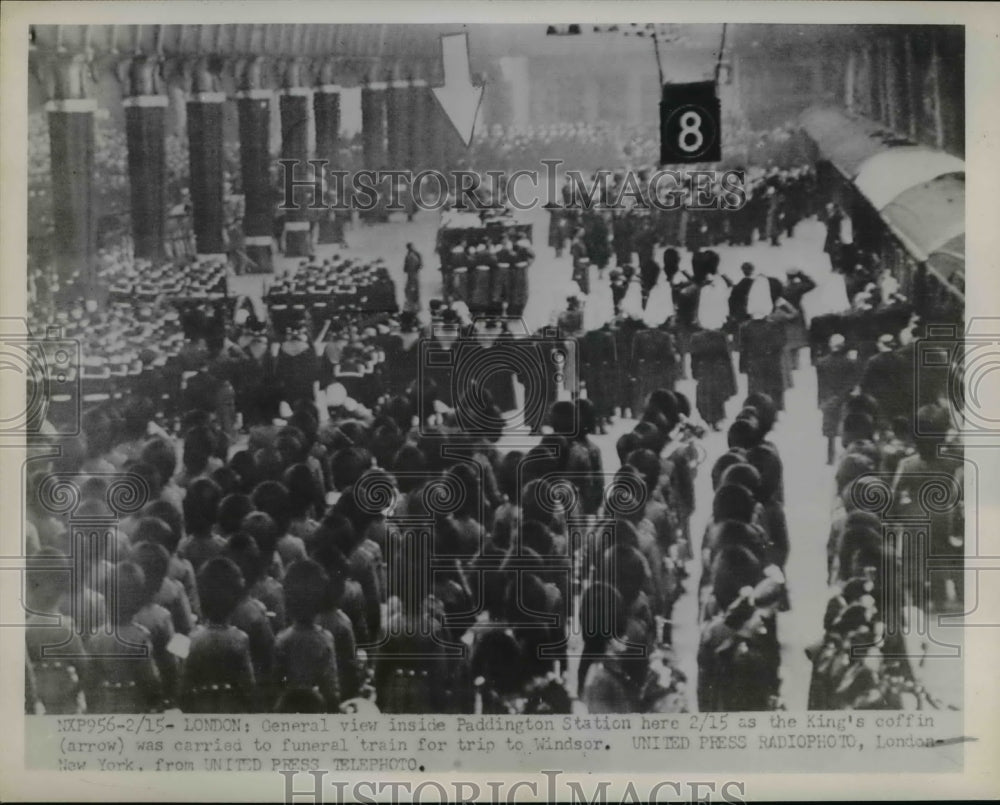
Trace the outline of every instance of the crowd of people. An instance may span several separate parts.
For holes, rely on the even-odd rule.
[[[483,128],[475,134],[470,150],[463,161],[477,169],[510,171],[540,164],[546,159],[560,159],[565,169],[591,170],[595,166],[621,165],[623,158],[633,165],[658,163],[660,153],[659,121],[631,124],[578,120],[544,124],[531,124],[522,127],[497,123]],[[738,115],[725,113],[722,122],[726,143],[726,167],[757,165],[767,170],[773,167],[788,170],[811,160],[812,151],[806,136],[792,125],[769,129],[753,129]]]
[[[786,583],[788,556],[807,535],[790,534],[785,514],[784,465],[772,435],[806,346],[816,371],[827,463],[837,466],[826,574],[833,594],[814,648],[810,708],[906,707],[932,700],[884,636],[913,607],[953,606],[963,593],[956,574],[940,574],[928,590],[891,574],[915,548],[883,539],[882,521],[920,502],[913,479],[934,472],[961,483],[960,463],[940,457],[948,429],[943,377],[913,378],[913,349],[923,325],[892,276],[876,260],[847,248],[841,210],[821,204],[797,134],[783,129],[761,135],[745,132],[748,204],[734,211],[696,209],[690,187],[679,210],[617,209],[604,194],[585,209],[568,183],[550,218],[549,242],[558,260],[567,252],[574,289],[547,329],[531,333],[508,326],[524,314],[535,248],[517,227],[481,228],[440,243],[442,299],[420,299],[421,254],[407,244],[403,311],[384,261],[312,257],[274,281],[258,304],[226,294],[224,266],[153,267],[111,248],[101,253],[108,308],[82,302],[65,312],[47,274],[32,273],[33,321],[62,323],[69,337],[80,337],[107,390],[86,400],[80,436],[56,439],[44,425],[35,441],[26,484],[27,712],[327,712],[368,706],[389,713],[681,712],[773,709],[782,706],[779,616],[793,605]],[[471,151],[483,166],[522,164],[557,145],[585,165],[655,160],[652,135],[617,126],[566,125],[524,132],[490,131]],[[844,292],[818,299],[816,278],[794,268],[778,279],[743,261],[737,276],[722,269],[719,245],[781,244],[812,214],[827,224],[825,250]],[[144,503],[84,552],[72,518],[116,516],[108,476],[132,478]],[[697,684],[690,691],[674,647],[674,603],[687,591],[697,597]],[[710,518],[702,535],[692,535],[696,478],[708,430],[725,432],[727,450],[711,462]],[[931,550],[950,557],[961,554],[961,506],[933,521]],[[61,513],[47,503],[51,474],[76,478],[77,509]],[[577,349],[579,376],[550,381],[550,358],[566,339]],[[610,468],[594,440],[618,420],[631,426],[615,443],[618,466]],[[534,446],[501,450],[498,445],[519,408]],[[889,508],[866,510],[882,474],[892,476]],[[747,375],[748,394],[731,422],[738,372]],[[676,387],[686,377],[695,381],[692,401]],[[608,196],[626,179],[614,172]],[[638,171],[641,197],[650,173]]]
[[[831,595],[824,615],[822,637],[806,651],[813,666],[808,703],[809,709],[939,709],[953,704],[942,702],[936,692],[927,688],[911,661],[915,654],[914,645],[906,643],[906,632],[929,612],[960,611],[963,598],[961,558],[964,554],[964,467],[960,443],[953,435],[950,411],[942,402],[943,385],[931,382],[936,392],[918,409],[913,422],[864,391],[868,384],[865,377],[847,393],[827,397],[827,410],[840,399],[839,438],[844,451],[837,463],[830,530],[827,545],[827,569]],[[894,537],[889,522],[906,518],[929,521],[927,539]],[[931,572],[908,572],[903,568],[928,567],[928,556],[951,564]],[[832,337],[830,361],[841,359],[842,337]],[[933,487],[939,495],[934,506],[926,506],[927,494]],[[849,371],[837,377],[842,389],[850,386]]]
[[[578,228],[585,230],[587,244],[597,265],[602,268],[613,253],[620,263],[628,263],[632,253],[639,250],[641,256],[646,245],[670,243],[693,252],[725,243],[729,245],[752,245],[755,234],[777,247],[784,238],[791,238],[799,221],[815,215],[816,182],[814,170],[807,164],[785,170],[774,167],[768,170],[757,167],[741,171],[740,187],[742,198],[726,197],[721,175],[707,188],[694,188],[690,177],[679,187],[656,177],[657,171],[649,166],[632,172],[625,169],[593,175],[583,188],[567,177],[561,190],[561,207],[550,210],[549,244],[560,255]],[[607,245],[609,233],[614,244],[613,251]]]
[[[595,165],[615,164],[624,152],[638,155],[647,153],[653,158],[653,149],[658,147],[658,134],[655,124],[631,125],[594,122],[579,121],[521,126],[494,124],[476,133],[467,160],[469,164],[488,169],[509,171],[540,164],[542,159],[559,158],[567,168],[589,168]]]
[[[455,387],[448,372],[432,379],[417,373],[421,318],[342,318],[320,350],[292,323],[278,344],[249,306],[236,308],[230,329],[196,310],[185,315],[183,355],[189,369],[176,436],[162,429],[154,401],[137,393],[90,408],[80,438],[34,464],[27,483],[28,603],[29,712],[141,712],[174,706],[190,712],[325,712],[359,697],[383,712],[567,712],[580,703],[591,712],[677,712],[696,705],[702,711],[770,709],[780,705],[780,656],[776,614],[790,607],[783,571],[794,545],[785,521],[782,460],[769,436],[780,411],[780,401],[755,384],[727,433],[728,451],[712,464],[711,518],[694,557],[690,523],[702,432],[688,398],[673,388],[683,364],[666,380],[639,369],[632,392],[638,423],[615,443],[621,467],[607,473],[591,437],[601,428],[600,398],[551,401],[537,447],[502,454],[495,448],[511,399],[494,399],[494,382]],[[906,668],[875,640],[864,662],[849,650],[883,634],[885,568],[909,547],[884,544],[878,514],[863,511],[860,488],[880,472],[895,473],[894,500],[911,505],[913,470],[956,470],[936,454],[945,437],[914,439],[912,426],[875,397],[882,372],[838,366],[846,340],[838,332],[819,361],[821,408],[838,411],[836,431],[845,451],[838,461],[836,505],[828,547],[831,600],[814,660],[810,707],[899,707],[923,693]],[[147,499],[96,551],[73,550],[71,516],[109,514],[107,472],[137,478]],[[698,566],[698,684],[690,694],[672,650],[672,607]],[[80,474],[80,503],[68,519],[45,508],[42,490],[51,471]],[[456,349],[484,347],[464,305],[434,304],[435,323],[452,327]],[[920,433],[946,433],[939,387],[920,411]],[[463,425],[462,410],[487,401],[491,427],[479,432]],[[932,537],[954,554],[960,522],[945,518]],[[145,660],[115,654],[122,641],[149,649]],[[43,650],[54,642],[71,647],[57,660]],[[741,354],[750,359],[746,326],[739,331]],[[696,347],[691,348],[695,378],[704,380]],[[635,341],[647,336],[670,332],[636,328]],[[70,585],[62,560],[84,584]],[[942,596],[960,595],[952,577]],[[371,379],[364,392],[347,377]],[[58,628],[45,613],[64,614]]]
[[[312,391],[284,343],[274,361],[282,418],[247,420],[246,446],[232,438],[227,407],[249,412],[268,382],[254,371],[226,372],[242,356],[205,320],[200,335],[189,320],[186,352],[192,360],[199,351],[212,370],[189,378],[178,441],[158,426],[152,401],[139,395],[93,407],[85,415],[82,437],[36,465],[28,480],[28,583],[29,712],[141,712],[175,705],[189,712],[326,712],[359,695],[387,712],[568,712],[568,632],[574,599],[583,595],[582,631],[589,663],[579,669],[579,695],[596,713],[639,706],[683,707],[683,682],[665,661],[670,635],[663,627],[683,575],[679,564],[668,579],[668,558],[685,551],[684,514],[691,507],[685,441],[675,439],[688,405],[665,389],[651,395],[642,425],[619,445],[628,460],[607,480],[590,436],[594,429],[593,409],[585,400],[557,401],[549,408],[547,434],[527,454],[496,452],[502,424],[477,436],[458,422],[464,395],[490,395],[483,387],[440,390],[417,384],[377,399],[373,410],[330,398],[322,426]],[[72,516],[108,513],[108,472],[138,479],[147,505],[124,520],[97,550],[73,551]],[[80,506],[65,519],[45,507],[44,480],[52,470],[81,474]],[[339,365],[380,336],[346,324]],[[149,650],[145,660],[111,650],[122,640]],[[426,538],[396,525],[396,518],[424,523]],[[251,379],[234,391],[217,388],[226,376]],[[72,564],[83,584],[71,586],[59,560]],[[57,660],[43,650],[54,641],[70,646]],[[473,647],[468,659],[453,650],[465,637]],[[600,520],[614,524],[610,534],[585,526]],[[46,613],[64,615],[55,635]],[[652,649],[635,659],[630,652],[638,643]],[[558,615],[558,627],[542,627],[548,615]],[[614,603],[611,623],[601,601]],[[684,494],[684,508],[666,504]]]

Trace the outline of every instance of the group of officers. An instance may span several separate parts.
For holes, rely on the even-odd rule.
[[[730,186],[725,191],[719,178],[706,192],[694,186],[690,175],[679,188],[671,188],[667,182],[655,182],[655,170],[645,168],[632,173],[617,171],[604,183],[600,171],[594,173],[587,187],[580,187],[568,176],[561,189],[561,206],[550,205],[549,243],[559,257],[579,229],[583,229],[583,241],[594,264],[603,269],[614,254],[619,264],[633,252],[648,253],[657,242],[673,243],[692,252],[724,243],[731,245],[751,245],[755,235],[778,246],[783,236],[792,237],[798,222],[818,212],[814,205],[817,175],[810,165],[788,168],[738,170],[745,202],[741,202]],[[664,209],[667,192],[679,194],[679,199],[671,209]],[[585,196],[593,188],[593,204],[585,202]]]
[[[443,229],[439,232],[438,253],[440,259],[444,294],[445,300],[464,303],[475,314],[522,316],[528,299],[528,272],[535,259],[529,233],[525,228],[501,224],[497,226],[453,230]]]

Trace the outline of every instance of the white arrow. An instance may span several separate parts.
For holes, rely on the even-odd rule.
[[[466,147],[470,145],[483,92],[483,86],[476,87],[471,83],[468,49],[468,34],[464,33],[442,35],[441,40],[444,80],[444,86],[432,88],[436,98],[458,133]]]

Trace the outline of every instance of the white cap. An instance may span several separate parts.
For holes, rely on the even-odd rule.
[[[346,388],[340,383],[331,383],[326,390],[326,401],[328,406],[343,406],[348,398]]]

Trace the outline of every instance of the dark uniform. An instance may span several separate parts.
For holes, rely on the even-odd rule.
[[[646,327],[642,322],[631,318],[626,318],[619,323],[615,330],[616,350],[618,358],[618,382],[616,386],[617,402],[623,411],[633,403],[632,390],[635,372],[632,364],[633,352],[633,345],[636,335]]]
[[[569,235],[569,222],[567,212],[557,207],[549,208],[550,216],[548,234],[548,245],[554,249],[557,257],[561,256]]]
[[[777,410],[784,410],[785,379],[782,364],[782,353],[784,349],[784,339],[783,326],[779,323],[766,318],[748,321],[740,328],[740,371],[748,376],[748,390],[750,394],[761,392],[768,394],[775,403]]]
[[[633,249],[634,216],[630,212],[616,211],[613,218],[612,225],[613,246],[616,258],[616,265],[620,267],[630,262]]]
[[[608,264],[611,252],[609,242],[609,227],[602,213],[593,211],[586,214],[584,220],[585,233],[584,238],[588,257],[599,270],[603,270]]]
[[[911,415],[906,394],[900,391],[904,376],[904,368],[898,353],[891,352],[880,352],[870,357],[865,364],[860,384],[862,391],[875,399],[879,407],[879,419],[884,423],[888,423],[898,416],[907,417]]]
[[[418,310],[420,305],[419,272],[423,264],[422,255],[415,249],[408,249],[404,261],[404,272],[406,276],[405,295],[405,301],[406,309],[412,311]]]
[[[838,208],[827,218],[826,225],[827,232],[825,237],[823,251],[829,255],[831,266],[835,271],[841,271],[845,268],[842,258],[843,247],[840,232],[844,214]]]
[[[513,267],[516,258],[513,249],[509,243],[505,243],[495,254],[496,264],[491,281],[491,309],[496,314],[502,313],[505,304],[509,305],[510,301]]]
[[[510,295],[508,306],[508,314],[515,316],[521,316],[527,303],[528,295],[528,271],[534,260],[534,251],[525,243],[518,243],[513,250],[514,260],[511,270]]]
[[[456,245],[449,250],[442,253],[442,261],[441,266],[443,286],[443,294],[445,298],[450,300],[454,294],[454,273],[456,268],[460,265],[465,265],[466,258],[464,245]]]
[[[808,345],[808,340],[801,303],[802,297],[816,287],[816,283],[808,276],[800,271],[791,273],[783,291],[783,297],[796,309],[796,315],[786,323],[786,348],[789,352],[790,361],[793,369],[799,368],[799,350]]]
[[[860,366],[858,361],[847,356],[844,351],[834,352],[819,360],[816,365],[818,394],[818,402],[822,415],[822,432],[828,441],[828,463],[832,463],[835,441],[839,427],[842,405],[852,390],[858,383],[860,372]]]
[[[657,238],[657,234],[653,228],[651,221],[647,218],[643,223],[636,238],[637,253],[641,283],[643,304],[645,304],[653,287],[656,283],[660,272],[660,267],[655,258],[654,254]]]
[[[634,339],[631,364],[635,382],[632,408],[634,412],[642,411],[646,399],[651,392],[659,388],[674,389],[679,373],[679,358],[673,336],[665,329],[651,329],[637,333]]]
[[[587,390],[588,399],[594,404],[596,416],[603,419],[609,419],[612,415],[616,402],[615,391],[618,381],[618,371],[616,343],[609,324],[600,329],[585,333],[579,340],[581,375]]]
[[[715,427],[725,418],[725,404],[737,391],[736,380],[725,334],[721,331],[705,330],[695,330],[690,341],[691,363],[692,378],[696,381],[696,406],[700,415],[706,422]]]
[[[477,257],[473,247],[469,247],[463,255],[454,261],[452,273],[452,291],[451,298],[455,301],[460,301],[468,304],[469,296],[469,277],[475,266]]]
[[[589,294],[590,290],[589,273],[590,260],[587,246],[583,239],[576,238],[571,246],[572,265],[573,265],[572,279],[579,285],[582,293]]]
[[[491,283],[497,267],[497,259],[488,249],[476,253],[474,260],[470,260],[470,267],[468,277],[468,292],[467,303],[472,313],[484,313],[488,311],[492,303],[492,293]]]

